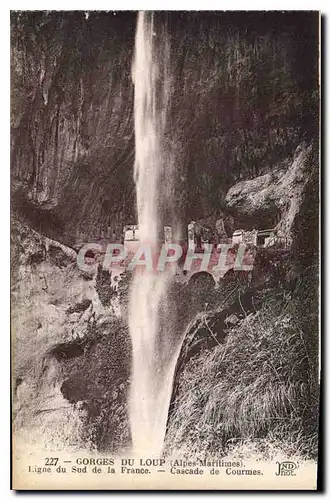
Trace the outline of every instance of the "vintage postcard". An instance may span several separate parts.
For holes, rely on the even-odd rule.
[[[313,11],[11,11],[11,318],[12,368],[12,487],[17,490],[312,490],[317,489],[320,379],[319,297],[320,89],[320,13]]]

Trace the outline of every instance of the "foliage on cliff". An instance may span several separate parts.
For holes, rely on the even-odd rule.
[[[236,325],[228,329],[226,340],[212,349],[202,351],[187,362],[179,379],[179,388],[173,411],[170,418],[166,440],[166,453],[198,454],[206,456],[226,455],[233,444],[250,443],[270,458],[270,449],[279,450],[287,456],[317,457],[319,399],[318,378],[318,357],[310,336],[318,338],[316,318],[312,318],[304,328],[295,308],[305,290],[302,286],[292,301],[282,297],[282,290],[273,290],[260,310],[249,314]]]

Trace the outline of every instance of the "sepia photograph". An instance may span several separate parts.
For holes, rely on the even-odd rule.
[[[321,17],[319,11],[178,11],[20,10],[10,12],[10,153],[12,478],[14,490],[316,490],[319,446],[320,382],[320,46]]]

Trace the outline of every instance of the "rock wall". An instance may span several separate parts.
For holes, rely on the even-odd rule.
[[[134,159],[132,61],[136,16],[135,12],[13,12],[11,16],[12,168],[13,210],[36,230],[72,246],[79,240],[96,238],[107,225],[121,230],[124,224],[135,222],[135,196],[132,175]],[[238,181],[271,172],[281,161],[293,155],[295,148],[304,139],[309,140],[316,131],[318,112],[317,81],[315,77],[318,18],[304,13],[249,13],[169,12],[156,14],[156,35],[160,44],[164,43],[164,28],[168,34],[170,45],[170,93],[166,137],[167,161],[176,174],[175,191],[172,195],[172,209],[185,229],[189,220],[198,220],[211,216],[220,208],[229,187]]]
[[[81,272],[76,263],[76,252],[41,235],[20,223],[14,222],[12,232],[12,295],[13,383],[13,410],[16,441],[31,444],[31,440],[39,441],[42,448],[55,450],[68,449],[104,449],[116,451],[129,445],[130,437],[126,409],[130,373],[131,353],[130,337],[126,326],[114,311],[111,304],[104,305],[98,294],[97,275],[92,279]]]
[[[298,146],[292,159],[287,161],[272,172],[255,178],[237,183],[229,189],[225,199],[227,209],[235,215],[237,226],[249,229],[254,227],[257,229],[274,228],[278,239],[286,241],[287,246],[291,246],[295,237],[302,237],[302,232],[310,229],[302,228],[301,234],[297,235],[298,220],[303,217],[302,208],[307,201],[307,187],[313,183],[319,177],[319,163],[316,146],[303,144]],[[318,199],[310,199],[310,203],[316,210]]]

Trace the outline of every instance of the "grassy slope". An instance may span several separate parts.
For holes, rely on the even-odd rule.
[[[307,284],[311,283],[312,269],[299,279],[295,292],[291,296],[279,287],[267,295],[261,309],[248,315],[237,325],[229,329],[225,343],[217,345],[211,350],[203,350],[187,362],[179,380],[179,387],[167,432],[166,448],[168,453],[197,453],[209,456],[227,454],[234,444],[246,447],[246,453],[253,450],[268,457],[277,450],[288,456],[315,457],[317,452],[317,433],[318,397],[316,349],[312,337],[317,338],[316,312],[308,308],[311,301],[307,293]],[[302,313],[305,301],[308,306],[306,314]],[[310,296],[316,292],[310,285]]]

